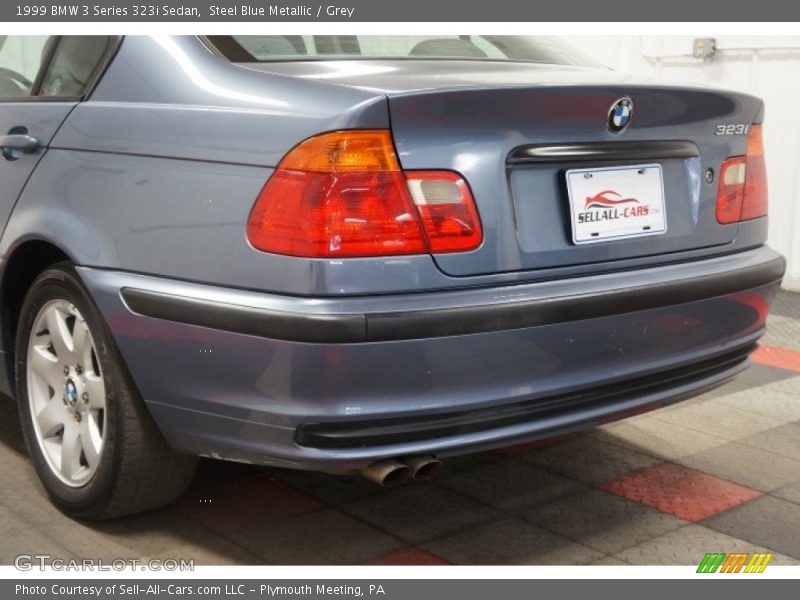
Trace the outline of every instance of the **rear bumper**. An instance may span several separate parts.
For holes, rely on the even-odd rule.
[[[372,447],[433,440],[455,436],[459,436],[537,421],[544,426],[539,433],[555,434],[603,423],[667,405],[716,386],[747,367],[749,353],[756,347],[752,343],[720,355],[712,357],[698,363],[620,382],[534,400],[464,411],[453,411],[442,414],[420,415],[390,419],[351,420],[304,424],[298,428],[296,438],[299,445],[320,448],[337,448]]]
[[[746,367],[748,354],[763,331],[766,312],[783,275],[784,259],[767,247],[692,263],[507,287],[379,297],[301,298],[227,289],[131,274],[80,268],[81,274],[102,310],[130,370],[160,428],[176,449],[228,459],[302,468],[336,470],[357,469],[378,458],[423,452],[448,456],[539,438],[579,429],[672,403],[724,382]]]

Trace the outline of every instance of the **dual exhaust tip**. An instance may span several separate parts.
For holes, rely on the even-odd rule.
[[[440,472],[443,462],[430,455],[414,455],[395,459],[386,459],[378,460],[362,470],[361,474],[367,479],[381,486],[391,486],[406,482],[410,480],[417,481],[429,480]]]

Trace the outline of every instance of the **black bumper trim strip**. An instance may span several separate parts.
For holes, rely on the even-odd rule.
[[[691,278],[647,286],[630,287],[574,296],[558,297],[492,305],[448,308],[400,313],[376,313],[367,315],[368,339],[378,341],[438,337],[539,326],[608,316],[701,300],[755,288],[781,280],[785,269],[785,260],[781,257],[764,264],[708,276]]]
[[[309,423],[298,426],[295,437],[300,446],[324,449],[360,448],[417,442],[479,432],[581,411],[581,408],[607,406],[607,416],[625,412],[620,418],[633,415],[617,408],[632,399],[700,382],[708,378],[717,378],[705,386],[701,385],[684,394],[678,394],[655,404],[668,405],[718,385],[727,379],[718,377],[738,365],[743,365],[757,344],[749,344],[734,351],[691,365],[581,391],[525,401],[507,405],[441,414],[368,420]],[[642,405],[642,411],[651,403],[645,401]]]
[[[142,315],[172,321],[238,333],[290,341],[328,343],[365,341],[366,325],[365,315],[353,314],[348,315],[304,314],[249,307],[124,287],[122,297],[131,310]]]
[[[785,271],[785,259],[780,257],[761,264],[710,275],[644,286],[629,287],[579,295],[535,299],[499,304],[441,308],[387,313],[343,314],[296,313],[230,304],[133,288],[122,288],[122,297],[132,311],[145,316],[239,333],[281,340],[317,343],[352,343],[431,338],[516,329],[610,316],[712,298],[760,287],[780,281]]]

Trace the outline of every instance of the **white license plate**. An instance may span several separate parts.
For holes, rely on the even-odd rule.
[[[665,232],[667,227],[665,209],[662,170],[658,163],[634,166],[567,170],[566,176],[571,212],[573,242],[579,244],[661,234]]]

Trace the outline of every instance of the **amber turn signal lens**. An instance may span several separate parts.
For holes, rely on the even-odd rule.
[[[286,155],[279,165],[279,169],[332,173],[372,171],[400,171],[389,130],[349,130],[329,133],[310,138],[301,143]]]

